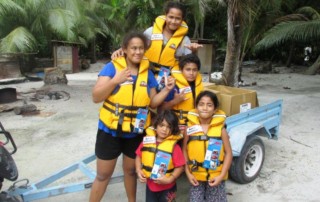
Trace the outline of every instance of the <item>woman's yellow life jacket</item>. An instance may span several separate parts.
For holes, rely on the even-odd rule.
[[[151,42],[150,46],[146,52],[145,55],[149,60],[153,66],[155,75],[158,75],[161,66],[168,67],[166,68],[171,69],[174,67],[174,69],[178,69],[178,62],[175,57],[175,53],[181,42],[187,33],[188,32],[188,28],[187,24],[183,21],[181,25],[174,33],[165,46],[163,48],[163,29],[165,25],[166,16],[162,15],[163,16],[158,16],[155,20],[153,27],[153,32],[151,36]]]
[[[146,130],[146,134],[145,138],[152,137],[154,137],[154,142],[150,143],[144,143],[143,141],[143,146],[141,150],[142,151],[142,155],[141,159],[142,163],[142,170],[144,174],[147,178],[150,178],[152,169],[153,169],[155,159],[158,151],[161,151],[170,154],[171,158],[165,175],[170,176],[174,169],[174,166],[172,160],[172,155],[175,144],[181,139],[183,138],[182,135],[172,135],[168,136],[165,140],[157,145],[156,142],[156,132],[154,128],[149,126]]]
[[[195,97],[193,97],[192,89],[191,88],[188,82],[185,78],[180,70],[172,70],[171,72],[173,77],[176,79],[176,85],[179,89],[179,93],[180,92],[184,91],[186,99],[188,100],[186,100],[176,105],[172,108],[174,112],[175,112],[179,119],[179,124],[186,125],[187,125],[187,115],[190,110],[195,108],[195,102],[196,98],[201,91],[203,91],[204,87],[203,88],[202,78],[200,73],[198,73],[195,82]]]
[[[197,180],[202,181],[206,181],[220,175],[223,166],[224,154],[224,149],[223,144],[220,151],[219,159],[219,163],[216,169],[217,170],[213,170],[202,167],[205,157],[208,146],[209,138],[221,139],[221,132],[223,128],[226,117],[225,113],[223,111],[219,110],[214,114],[211,121],[206,135],[204,133],[199,121],[199,115],[195,109],[188,113],[188,122],[187,133],[189,140],[187,146],[188,162],[187,162],[191,172]],[[224,177],[225,181],[228,177],[228,174]]]
[[[150,99],[147,88],[148,84],[148,74],[149,62],[147,58],[143,58],[140,64],[137,77],[135,82],[125,82],[121,84],[117,92],[113,91],[111,95],[107,98],[100,109],[100,120],[109,128],[113,130],[117,130],[117,135],[121,136],[122,132],[133,132],[134,125],[136,120],[137,113],[140,108],[147,109],[150,103]],[[123,71],[127,67],[126,60],[123,56],[112,61],[115,67],[116,71]],[[150,125],[150,117],[148,112],[146,121],[144,125],[144,129]]]

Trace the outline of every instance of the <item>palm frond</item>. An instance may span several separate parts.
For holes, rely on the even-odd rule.
[[[269,48],[274,46],[278,46],[282,44],[287,43],[294,41],[305,42],[307,43],[311,41],[318,41],[320,38],[320,20],[315,20],[313,21],[297,21],[283,22],[278,24],[269,30],[261,41],[258,42],[255,47],[255,51],[258,51],[265,50]]]
[[[293,14],[291,14],[283,16],[277,19],[276,19],[274,23],[277,24],[282,22],[293,21],[309,21],[309,20],[305,15],[297,13]]]
[[[25,17],[26,15],[26,13],[24,9],[18,4],[13,1],[4,0],[0,0],[0,17],[5,17],[7,15],[11,15],[13,13],[20,13],[24,15]]]
[[[35,52],[37,49],[37,41],[29,31],[23,27],[17,27],[17,28],[13,30],[5,37],[0,41],[0,52],[3,53],[20,53]]]
[[[59,9],[52,9],[48,11],[48,23],[51,29],[63,39],[66,40],[70,41],[75,40],[75,35],[73,31],[72,30],[75,24],[75,20],[74,16],[72,12],[68,10],[57,8]]]
[[[306,16],[311,20],[315,20],[320,19],[320,13],[315,10],[314,8],[306,6],[307,7],[303,7],[299,9],[298,10],[297,12],[302,14]]]

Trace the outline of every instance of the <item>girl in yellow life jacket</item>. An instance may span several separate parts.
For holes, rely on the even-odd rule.
[[[200,60],[197,55],[193,54],[189,54],[182,57],[179,62],[179,70],[172,70],[172,75],[176,80],[176,84],[174,89],[170,92],[168,96],[160,107],[162,109],[172,109],[177,115],[179,119],[179,125],[182,132],[183,132],[187,124],[187,115],[190,110],[195,108],[195,102],[196,98],[200,92],[204,89],[202,82],[202,78],[200,72],[201,65]]]
[[[136,170],[140,182],[147,183],[146,196],[146,201],[160,202],[167,201],[174,201],[177,189],[176,184],[177,179],[183,171],[183,167],[185,164],[184,156],[180,147],[177,143],[178,140],[182,139],[182,135],[179,130],[178,123],[178,119],[174,112],[168,110],[164,110],[157,115],[154,122],[153,127],[149,127],[146,131],[146,135],[136,151]]]
[[[151,64],[151,67],[156,77],[156,79],[161,67],[164,67],[170,70],[173,69],[179,69],[177,60],[178,61],[181,56],[189,54],[196,51],[199,48],[203,46],[197,43],[191,43],[190,39],[187,35],[188,31],[188,26],[184,20],[186,15],[186,10],[183,4],[179,2],[173,1],[168,1],[165,6],[164,11],[165,15],[158,16],[155,20],[153,26],[146,29],[144,33],[148,40],[150,45],[145,55],[149,60]],[[121,48],[112,54],[112,58],[116,58],[124,54]]]
[[[99,74],[98,79],[92,91],[92,96],[95,103],[103,102],[100,112],[95,149],[95,153],[97,157],[97,174],[92,186],[90,197],[90,202],[100,201],[104,194],[114,170],[118,157],[123,153],[123,164],[124,182],[128,201],[136,201],[136,187],[137,179],[135,173],[135,151],[139,145],[143,138],[144,130],[148,125],[150,119],[148,109],[150,107],[154,108],[161,104],[167,95],[174,87],[174,79],[170,77],[166,78],[165,88],[157,94],[156,90],[157,82],[152,72],[148,69],[149,65],[148,60],[144,57],[144,53],[147,46],[147,40],[142,33],[133,32],[126,35],[123,41],[122,47],[124,51],[124,56],[116,59],[106,64]]]
[[[219,105],[217,97],[213,92],[207,91],[203,91],[197,96],[196,103],[196,108],[188,113],[188,124],[183,143],[183,152],[187,161],[185,168],[185,171],[191,186],[189,194],[190,201],[196,202],[207,201],[227,201],[225,189],[225,182],[232,160],[232,152],[228,135],[224,126],[224,122],[226,117],[223,111],[217,109]]]

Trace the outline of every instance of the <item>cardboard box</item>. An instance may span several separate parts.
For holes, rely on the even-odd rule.
[[[256,107],[258,106],[258,102],[257,95],[256,91],[241,88],[231,87],[219,85],[211,85],[206,87],[205,86],[205,90],[209,90],[217,94],[219,101],[220,106],[218,108],[222,110],[229,116],[243,112]]]

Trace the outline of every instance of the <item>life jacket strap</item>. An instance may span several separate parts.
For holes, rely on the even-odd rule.
[[[210,139],[216,139],[221,140],[221,137],[210,137],[206,135],[202,135],[198,136],[189,136],[189,141],[197,140],[200,141],[206,141]]]
[[[199,162],[195,160],[188,160],[187,164],[189,165],[193,165],[191,167],[191,171],[193,172],[198,170],[198,167],[202,167],[203,163],[204,162]],[[223,164],[223,161],[219,161],[218,163],[218,167],[219,166]]]
[[[155,153],[157,152],[157,148],[151,147],[142,147],[141,151],[146,151],[150,152]]]
[[[151,172],[153,168],[149,166],[142,165],[142,169],[147,170],[145,171]],[[169,169],[165,172],[168,173],[172,173],[174,169]]]
[[[135,118],[137,115],[137,113],[124,113],[124,109],[123,111],[122,109],[120,113],[117,109],[115,110],[114,110],[105,105],[103,105],[103,109],[104,108],[109,111],[116,115],[116,116],[120,116],[119,121],[120,122],[121,117],[123,121],[124,116],[125,117],[132,118]]]
[[[147,106],[134,106],[122,105],[118,103],[114,103],[109,100],[106,100],[106,104],[107,103],[115,107],[116,107],[116,111],[118,109],[119,111],[119,108],[123,108],[123,109],[132,111],[137,110],[140,108],[147,108]]]
[[[177,110],[173,109],[172,111],[173,111],[178,115],[179,119],[181,119],[185,118],[186,120],[188,112],[189,111],[185,111],[181,109]]]

